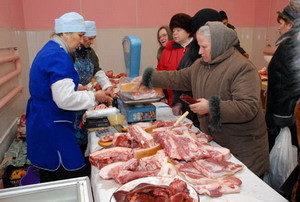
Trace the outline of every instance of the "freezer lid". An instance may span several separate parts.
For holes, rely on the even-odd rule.
[[[51,202],[55,201],[60,202],[58,201],[71,202],[93,202],[93,199],[91,189],[90,181],[88,177],[82,177],[78,178],[74,178],[65,180],[61,180],[52,182],[42,183],[11,188],[4,189],[0,190],[0,202],[22,202],[26,201],[35,202]]]

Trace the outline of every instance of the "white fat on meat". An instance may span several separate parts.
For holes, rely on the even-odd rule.
[[[113,163],[102,168],[99,173],[99,176],[103,178],[104,179],[113,179],[117,182],[121,184],[123,184],[137,178],[151,176],[157,176],[166,161],[166,157],[162,149],[155,154],[155,155],[138,159],[133,158],[127,161],[128,162],[123,162]]]
[[[219,146],[215,146],[208,144],[202,144],[202,146],[201,147],[207,150],[210,154],[211,158],[216,159],[214,160],[222,161],[227,160],[231,157],[231,153],[230,150],[224,147]]]
[[[165,157],[159,172],[157,175],[157,176],[164,177],[174,177],[178,174],[177,173],[175,166],[173,164],[169,163],[169,158],[167,157]]]
[[[175,166],[178,172],[179,176],[180,176],[190,183],[195,185],[198,184],[209,184],[215,182],[214,180],[209,178],[202,174],[199,170],[194,167],[193,162],[189,162],[185,163],[175,162]]]
[[[123,164],[125,164],[125,162],[116,162],[105,166],[101,169],[100,170],[98,174],[100,177],[106,180],[115,178],[119,173],[122,168]]]
[[[202,174],[199,170],[194,167],[193,162],[184,163],[176,162],[175,161],[175,165],[178,171],[179,176],[183,177],[186,181],[194,185],[195,188],[199,194],[204,195],[208,195],[212,197],[218,197],[224,195],[222,194],[227,194],[236,193],[240,192],[240,187],[242,183],[242,181],[238,178],[233,176],[216,178],[215,179],[209,178]]]
[[[228,194],[239,193],[240,191],[240,187],[242,183],[242,181],[238,178],[231,176],[233,177],[227,177],[216,180],[215,181],[214,183],[199,185],[194,186],[194,187],[198,193],[198,194],[203,195],[207,195],[213,197],[219,197],[223,195],[224,194]]]
[[[207,177],[212,179],[219,178],[225,176],[230,176],[234,174],[243,168],[243,165],[237,164],[227,161],[218,161],[211,158],[207,159],[200,159],[193,162],[194,167]]]
[[[134,138],[138,143],[141,148],[147,148],[155,146],[155,143],[153,138],[151,134],[148,133],[139,126],[131,125],[133,126],[129,126],[128,128],[130,135],[132,135]]]
[[[121,161],[126,161],[132,158],[133,158],[133,149],[124,147],[111,147],[113,148],[104,149],[97,151],[94,152],[90,154],[89,159],[92,165],[97,166],[95,167],[101,168],[105,166],[114,162]]]

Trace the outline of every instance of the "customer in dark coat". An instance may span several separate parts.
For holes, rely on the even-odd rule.
[[[292,144],[298,147],[299,152],[299,145],[297,139],[297,129],[294,116],[295,107],[300,97],[300,19],[300,0],[291,0],[288,6],[286,6],[282,12],[278,12],[278,16],[277,20],[279,24],[279,31],[281,35],[275,44],[278,46],[268,66],[268,83],[267,96],[266,115],[266,119],[268,130],[270,151],[271,151],[275,143],[276,138],[280,132],[280,129],[284,127],[289,127],[292,138]],[[299,164],[277,191],[281,193],[286,199],[293,201],[299,201],[299,184],[296,183],[299,178]],[[298,200],[291,200],[293,187],[297,190],[298,188]]]
[[[191,27],[191,35],[195,35],[197,30],[207,22],[210,21],[221,21],[221,17],[217,11],[213,9],[207,8],[199,10],[192,18]],[[173,97],[173,112],[180,111],[183,113],[186,111],[190,111],[187,117],[188,118],[192,121],[193,121],[194,126],[198,127],[199,129],[199,122],[196,114],[191,111],[188,104],[184,102],[179,99],[180,95],[185,94],[189,95],[192,97],[193,96],[191,91],[172,91],[174,92]],[[199,52],[199,46],[197,42],[196,37],[195,36],[193,40],[190,44],[190,47],[186,52],[182,58],[178,66],[177,65],[177,70],[178,70],[191,66],[197,59],[201,57],[198,52]]]
[[[263,118],[262,104],[260,99],[261,83],[256,68],[249,60],[244,57],[233,47],[236,43],[238,39],[236,34],[233,30],[228,28],[220,22],[207,22],[206,25],[200,28],[197,33],[197,40],[200,47],[199,53],[203,56],[194,62],[190,67],[175,71],[155,71],[151,68],[147,68],[144,73],[142,83],[147,86],[168,88],[185,91],[192,91],[193,97],[197,99],[198,103],[190,105],[191,110],[197,114],[200,122],[200,130],[213,137],[214,141],[221,145],[230,149],[231,153],[241,161],[252,171],[258,176],[262,176],[268,168],[269,164],[268,142],[266,128]],[[202,28],[209,29],[210,33],[206,33]]]
[[[221,14],[223,24],[224,24],[228,27],[234,30],[235,30],[235,26],[231,24],[228,22],[228,18],[226,12],[222,10],[220,11],[219,12],[220,16]],[[249,54],[240,46],[240,41],[238,41],[238,42],[234,47],[243,55],[247,58],[249,58]]]
[[[276,43],[278,47],[271,60],[268,67],[268,85],[267,94],[266,117],[266,121],[268,129],[269,139],[269,150],[271,150],[279,133],[281,128],[285,127],[289,127],[292,135],[293,144],[297,146],[297,136],[294,118],[294,112],[295,106],[300,96],[300,91],[295,91],[296,85],[298,83],[297,79],[299,79],[298,74],[300,66],[295,65],[295,60],[299,59],[299,53],[297,56],[296,51],[291,51],[300,45],[298,39],[297,30],[294,30],[294,21],[300,19],[300,5],[298,10],[290,5],[287,5],[282,12],[278,12],[279,31],[281,35]]]

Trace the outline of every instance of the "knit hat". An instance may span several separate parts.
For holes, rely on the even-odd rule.
[[[56,19],[55,20],[55,33],[59,33],[76,32],[85,32],[86,30],[85,26],[84,19],[81,15],[75,12],[70,12],[63,15],[60,18]]]
[[[191,28],[192,34],[195,34],[200,27],[204,25],[205,25],[206,22],[211,21],[222,21],[222,19],[218,11],[209,8],[205,8],[198,11],[192,18]]]
[[[93,21],[85,21],[86,31],[85,36],[89,37],[91,36],[95,36],[97,35],[96,28],[96,23]]]
[[[177,13],[179,14],[175,14],[171,19],[169,26],[172,32],[173,30],[173,29],[177,27],[177,28],[181,28],[185,30],[186,32],[191,33],[191,16],[188,15],[184,13]]]
[[[219,10],[219,13],[221,17],[222,20],[228,19],[227,15],[225,11],[221,10],[220,12]]]
[[[290,0],[289,5],[286,6],[282,12],[278,11],[277,14],[282,18],[286,20],[290,23],[293,24],[293,23],[295,19],[300,18],[300,0]]]

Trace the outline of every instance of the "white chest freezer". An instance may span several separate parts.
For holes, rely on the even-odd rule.
[[[51,182],[22,186],[11,188],[4,189],[0,190],[0,201],[3,202],[63,202],[93,202],[93,199],[91,189],[90,181],[88,177],[79,177],[81,178],[76,178]]]

